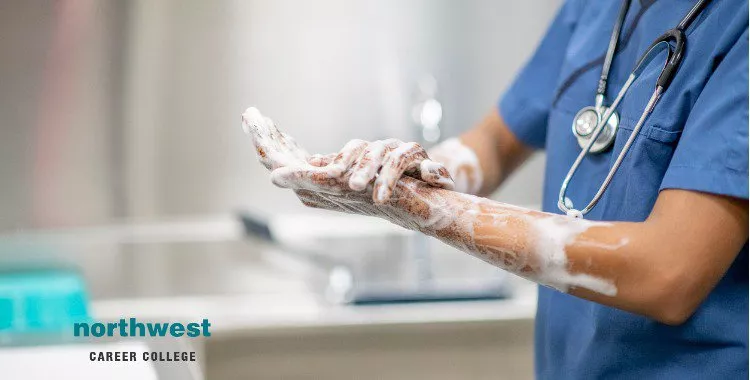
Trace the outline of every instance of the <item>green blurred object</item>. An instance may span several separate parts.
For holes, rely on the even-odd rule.
[[[72,330],[73,323],[90,320],[88,309],[88,296],[83,279],[80,274],[73,270],[63,269],[29,269],[25,270],[6,270],[0,271],[0,335],[63,333]]]

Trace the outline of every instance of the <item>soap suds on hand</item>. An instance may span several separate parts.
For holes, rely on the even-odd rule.
[[[577,287],[612,296],[617,295],[617,288],[611,281],[584,273],[571,273],[565,248],[590,227],[607,227],[607,223],[596,222],[539,212],[441,188],[434,185],[451,176],[438,174],[446,169],[455,177],[457,190],[476,192],[481,188],[481,171],[475,154],[456,139],[448,140],[441,145],[443,150],[453,152],[455,171],[431,160],[418,145],[391,140],[371,143],[360,140],[352,140],[336,155],[310,155],[289,136],[278,130],[275,124],[251,107],[243,115],[243,128],[251,136],[261,163],[271,171],[271,179],[277,186],[292,189],[304,204],[311,207],[382,218],[400,226],[430,235],[492,264],[533,281],[565,292]],[[376,180],[362,180],[372,176],[376,166],[381,168]],[[610,249],[618,249],[619,245],[610,245]],[[420,179],[428,176],[433,182]],[[367,160],[356,160],[368,156]]]
[[[450,138],[432,148],[428,153],[431,158],[436,161],[441,163],[445,166],[455,182],[455,191],[477,195],[481,189],[483,182],[483,173],[478,158],[473,150],[465,145],[457,138]]]

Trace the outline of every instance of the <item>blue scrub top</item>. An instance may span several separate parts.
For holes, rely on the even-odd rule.
[[[677,76],[638,135],[607,192],[586,219],[614,221],[645,221],[661,189],[686,189],[748,199],[748,2],[739,0],[713,0],[688,30],[686,54]],[[535,362],[537,379],[748,379],[748,256],[747,243],[725,276],[692,317],[681,326],[667,326],[651,319],[540,287],[535,337]],[[559,214],[556,204],[561,182],[580,150],[571,131],[573,117],[582,107],[593,105],[601,66],[621,0],[569,0],[564,4],[538,48],[499,103],[500,114],[518,138],[526,144],[546,151],[543,210]],[[607,98],[611,103],[639,57],[657,36],[676,25],[695,2],[686,0],[632,1],[610,74]],[[584,205],[593,197],[646,105],[664,61],[656,58],[646,69],[619,106],[621,125],[612,151],[585,158],[567,193],[576,206]]]

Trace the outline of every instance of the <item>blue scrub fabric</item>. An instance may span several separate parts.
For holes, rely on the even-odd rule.
[[[644,125],[601,201],[587,216],[587,220],[645,221],[661,189],[684,189],[748,199],[748,1],[712,1],[687,31],[686,55],[676,77]],[[537,379],[748,379],[748,250],[746,244],[725,276],[692,317],[681,326],[668,326],[638,315],[590,302],[540,286],[535,336],[535,363]],[[570,131],[574,114],[583,107],[593,105],[602,62],[621,2],[617,0],[570,0],[565,2],[536,51],[498,103],[499,113],[517,137],[526,144],[546,151],[543,210],[558,213],[557,198],[562,180],[581,149]],[[678,24],[695,1],[676,0],[632,1],[610,74],[606,100],[612,101],[641,55],[656,37]],[[621,124],[612,151],[586,157],[571,184],[567,195],[580,208],[593,197],[634,127],[652,93],[665,58],[665,53],[648,65],[618,108]]]

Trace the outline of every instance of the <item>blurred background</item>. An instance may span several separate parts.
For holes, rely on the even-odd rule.
[[[256,106],[312,152],[334,152],[351,138],[374,139],[393,137],[429,145],[470,128],[489,112],[538,42],[559,5],[559,0],[511,2],[484,0],[316,0],[119,1],[105,0],[12,1],[0,1],[0,266],[6,273],[42,268],[69,271],[81,280],[87,313],[98,319],[140,316],[151,318],[210,318],[218,333],[204,343],[201,370],[207,378],[416,378],[532,378],[533,286],[442,245],[376,221],[304,209],[291,192],[274,189],[240,128],[240,114],[249,106]],[[543,160],[539,153],[492,198],[529,207],[539,207]]]

